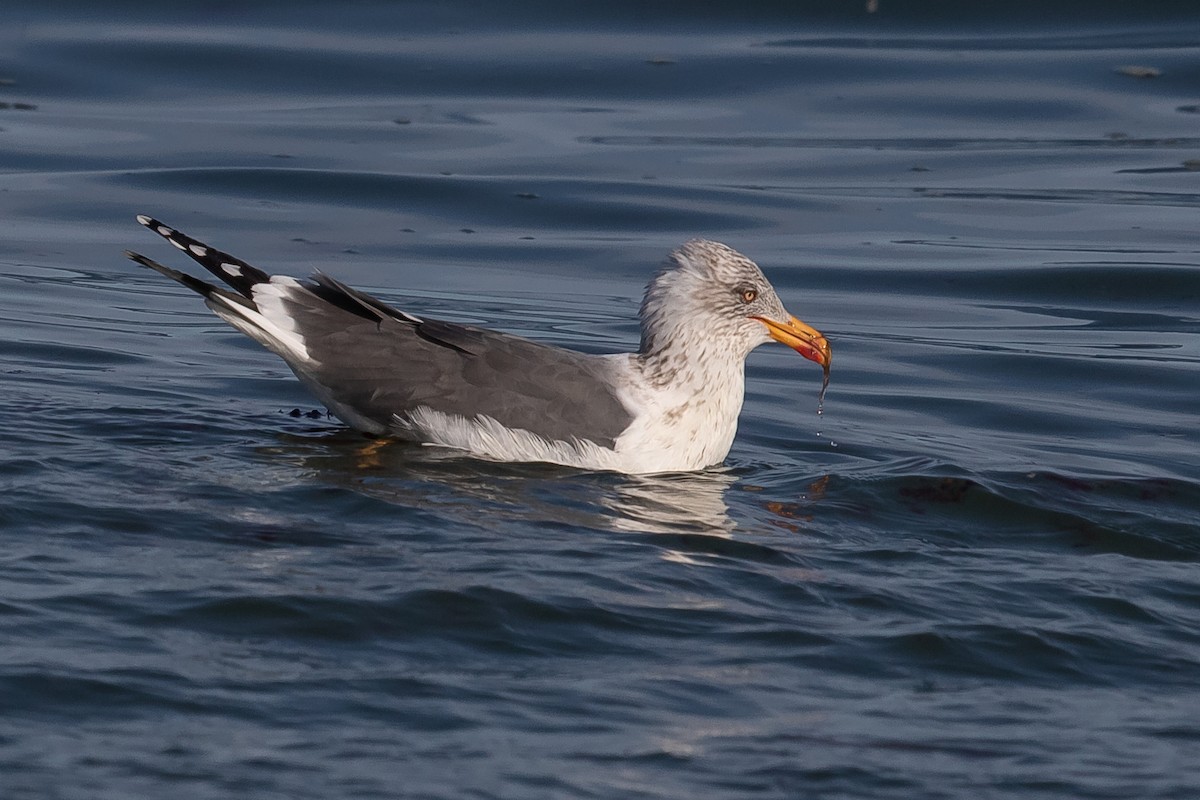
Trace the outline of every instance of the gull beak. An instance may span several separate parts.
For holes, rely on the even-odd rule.
[[[780,322],[764,317],[752,317],[765,325],[771,338],[792,348],[804,357],[821,365],[828,375],[831,358],[830,344],[820,332],[790,314],[786,322]]]

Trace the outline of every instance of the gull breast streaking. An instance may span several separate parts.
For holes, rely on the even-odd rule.
[[[127,251],[128,257],[197,292],[217,315],[281,357],[317,399],[346,424],[364,433],[459,449],[477,457],[503,461],[542,461],[586,469],[647,473],[699,470],[722,462],[731,448],[744,395],[744,362],[751,350],[774,339],[829,370],[830,345],[819,332],[789,314],[756,263],[721,243],[693,240],[676,250],[648,285],[640,310],[641,344],[637,353],[593,355],[537,343],[518,336],[412,315],[320,273],[306,281],[267,273],[144,215],[137,221],[159,234],[229,286],[224,288]]]

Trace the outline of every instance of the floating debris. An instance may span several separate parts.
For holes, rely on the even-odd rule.
[[[1154,67],[1134,65],[1128,65],[1116,68],[1117,73],[1140,79],[1152,78],[1159,77],[1162,73],[1160,69]]]

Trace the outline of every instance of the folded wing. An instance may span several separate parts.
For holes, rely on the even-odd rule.
[[[633,418],[613,389],[614,360],[548,346],[510,335],[444,321],[418,318],[320,273],[311,282],[270,275],[145,216],[138,220],[161,235],[235,290],[230,291],[131,253],[130,257],[200,293],[216,313],[281,356],[332,410],[352,425],[373,432],[407,433],[406,419],[422,410],[473,420],[487,416],[507,428],[527,431],[551,441],[589,441],[609,449]]]

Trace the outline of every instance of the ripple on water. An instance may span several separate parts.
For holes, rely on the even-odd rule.
[[[0,217],[0,532],[0,694],[5,700],[0,759],[5,798],[186,796],[321,797],[884,797],[1191,798],[1197,783],[1194,677],[1200,664],[1195,425],[1196,317],[1194,9],[1183,3],[1135,18],[1126,3],[1008,8],[1002,27],[969,4],[753,10],[734,21],[721,10],[574,6],[553,19],[540,4],[489,14],[486,4],[332,6],[318,1],[277,12],[245,4],[234,21],[171,3],[97,16],[91,5],[13,8],[0,31]],[[632,477],[463,460],[430,448],[374,445],[325,417],[284,366],[175,286],[123,260],[123,249],[162,246],[134,224],[135,213],[151,213],[263,267],[300,276],[317,267],[415,312],[495,327],[595,352],[633,346],[638,295],[659,259],[692,236],[721,239],[759,261],[792,311],[827,334],[837,354],[821,416],[816,371],[785,348],[756,350],[747,366],[747,403],[729,466],[694,475]],[[1158,71],[1143,81],[1113,71],[1139,63]]]

